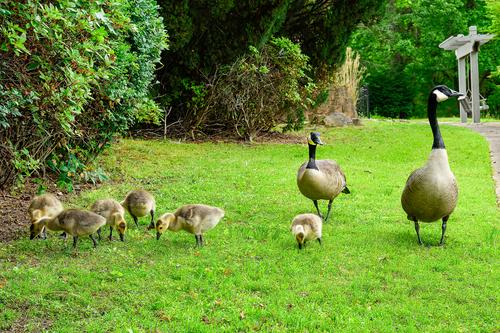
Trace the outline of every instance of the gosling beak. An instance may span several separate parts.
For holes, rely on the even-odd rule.
[[[159,240],[161,236],[161,233],[159,232],[157,232],[156,237],[157,240]]]
[[[302,243],[298,243],[299,250],[301,250],[303,246]]]
[[[125,234],[121,233],[119,235],[121,241],[124,242],[124,235]]]

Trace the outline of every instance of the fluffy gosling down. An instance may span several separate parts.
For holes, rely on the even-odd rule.
[[[147,229],[154,229],[155,198],[148,192],[144,190],[133,190],[127,194],[126,198],[120,203],[129,213],[132,217],[137,227],[138,227],[138,217],[142,217],[146,216],[150,213],[151,219],[150,224]]]
[[[173,213],[167,213],[162,215],[156,222],[157,240],[160,240],[161,234],[167,230],[174,231],[184,230],[195,235],[196,242],[197,246],[204,246],[203,233],[215,227],[224,216],[225,212],[220,208],[199,204],[184,205],[178,209]]]
[[[105,218],[106,220],[106,226],[109,226],[110,232],[108,238],[111,242],[113,229],[116,229],[119,235],[121,241],[124,241],[124,235],[127,229],[127,225],[124,216],[125,211],[121,204],[115,200],[111,199],[102,199],[104,200],[99,200],[94,203],[91,208],[91,211]],[[98,229],[97,231],[100,241],[101,239],[101,229]]]
[[[39,235],[45,225],[46,227],[52,230],[61,230],[72,236],[73,236],[73,247],[76,248],[79,237],[88,236],[93,242],[94,248],[98,245],[92,234],[106,224],[106,218],[92,212],[76,209],[68,209],[63,211],[54,218],[42,218],[31,225],[30,232],[30,239],[32,239]]]
[[[53,195],[49,193],[35,197],[31,202],[28,211],[31,222],[32,223],[39,220],[43,217],[53,218],[59,214],[63,210],[63,206],[59,200]],[[46,238],[46,232],[45,227],[41,233],[43,236],[43,238]]]
[[[306,241],[311,240],[317,240],[321,246],[322,228],[322,219],[318,215],[312,214],[300,214],[295,217],[292,222],[291,230],[297,241],[299,249],[302,249],[305,245]]]

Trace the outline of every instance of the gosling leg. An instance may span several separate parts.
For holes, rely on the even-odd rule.
[[[415,226],[415,230],[417,234],[418,242],[419,245],[422,245],[422,243],[419,232],[420,228],[418,221],[415,218],[414,222]]]
[[[139,227],[138,223],[138,219],[135,215],[131,214],[131,216],[132,216],[135,223],[136,227]]]
[[[313,202],[315,206],[315,207],[317,210],[318,215],[322,220],[323,218],[323,217],[320,211],[318,206],[318,202],[317,200],[313,200]]]
[[[95,249],[97,247],[97,243],[94,237],[92,236],[94,235],[89,235],[89,238],[93,241],[93,245]]]
[[[203,236],[201,233],[199,236],[201,246],[204,246],[204,241]]]
[[[73,248],[76,249],[77,244],[78,240],[78,236],[73,236]]]
[[[112,233],[113,229],[111,225],[110,228],[110,230],[109,237],[108,237],[111,242],[112,240]]]
[[[326,217],[324,221],[326,223],[329,217],[331,210],[331,208],[333,200],[329,200],[328,207],[328,209]]]
[[[100,227],[97,231],[99,241],[101,241],[101,229]]]
[[[449,219],[449,215],[442,218],[442,234],[440,242],[440,245],[443,245],[444,243],[444,238],[446,230],[447,224],[447,220]]]
[[[149,227],[148,225],[148,230],[154,229],[155,228],[154,221],[154,210],[152,210],[150,211],[151,219]]]

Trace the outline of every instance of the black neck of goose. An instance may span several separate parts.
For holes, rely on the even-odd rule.
[[[437,120],[437,116],[436,112],[438,103],[435,94],[431,93],[428,100],[428,117],[430,126],[432,130],[433,136],[433,142],[432,149],[444,149],[445,147],[444,142],[442,136],[440,132],[439,125]]]
[[[316,165],[315,154],[316,156],[316,147],[318,146],[314,145],[308,144],[309,148],[309,161],[306,168],[309,169],[314,169],[319,170],[317,166]]]

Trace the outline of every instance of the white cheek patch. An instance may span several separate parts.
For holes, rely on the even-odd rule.
[[[440,102],[444,101],[448,99],[448,96],[447,96],[443,93],[437,89],[432,92],[436,95],[436,97],[437,101]]]

